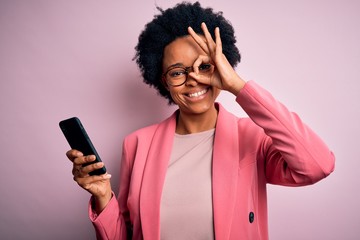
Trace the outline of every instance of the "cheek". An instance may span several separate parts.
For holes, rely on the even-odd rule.
[[[179,102],[179,99],[181,99],[181,95],[182,96],[179,91],[177,91],[171,88],[168,88],[170,94],[174,102],[177,103]]]

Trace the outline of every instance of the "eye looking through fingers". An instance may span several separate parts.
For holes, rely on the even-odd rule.
[[[214,65],[210,57],[206,55],[200,55],[195,61],[193,64],[193,67],[194,71],[196,74],[207,73],[211,72],[212,73],[214,69]]]

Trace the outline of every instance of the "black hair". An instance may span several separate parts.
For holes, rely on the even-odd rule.
[[[222,12],[214,12],[212,8],[202,8],[199,2],[192,3],[182,2],[171,8],[164,10],[159,7],[156,8],[160,11],[160,15],[155,15],[153,20],[145,25],[145,28],[139,36],[138,43],[135,48],[136,54],[134,59],[138,65],[145,83],[157,89],[158,93],[168,100],[169,104],[174,103],[169,92],[162,83],[161,79],[162,75],[162,65],[164,48],[173,41],[178,38],[188,35],[187,27],[191,26],[197,34],[203,34],[200,23],[205,22],[214,39],[214,31],[216,27],[220,28],[223,53],[233,68],[240,62],[241,57],[238,49],[235,44],[236,40],[234,34],[234,30],[230,22],[224,18]]]

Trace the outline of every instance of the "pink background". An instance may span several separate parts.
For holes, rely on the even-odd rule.
[[[58,122],[66,117],[79,116],[113,177],[112,184],[116,190],[122,139],[125,135],[138,128],[158,121],[168,116],[174,109],[142,82],[137,67],[132,59],[137,38],[144,25],[157,13],[155,4],[165,8],[172,6],[178,1],[159,0],[155,1],[96,1],[92,0],[74,1],[38,1],[0,0],[0,154],[2,169],[0,176],[0,239],[95,239],[94,232],[87,216],[88,193],[80,189],[72,179],[71,164],[65,157],[68,146],[58,127]],[[238,73],[247,80],[253,79],[273,93],[276,97],[301,116],[327,143],[337,156],[336,171],[326,179],[316,185],[299,188],[268,186],[270,239],[360,239],[359,155],[360,111],[360,26],[360,2],[355,0],[315,0],[293,1],[281,0],[265,1],[203,0],[202,4],[222,11],[234,26],[243,60],[237,68]],[[219,99],[227,109],[239,116],[245,116],[230,94],[223,92]]]

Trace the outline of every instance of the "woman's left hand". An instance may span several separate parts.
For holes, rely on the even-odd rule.
[[[205,39],[201,37],[190,27],[188,28],[188,32],[196,42],[202,49],[207,55],[200,55],[196,60],[193,65],[195,72],[190,73],[197,81],[204,84],[208,84],[213,86],[230,92],[236,96],[245,84],[244,80],[240,78],[228,61],[226,57],[222,51],[222,44],[220,36],[220,32],[219,27],[215,28],[215,42],[213,39],[205,23],[202,23],[201,27],[203,31]],[[210,63],[215,66],[215,70],[210,79],[208,78],[201,78],[198,74],[198,67],[204,63]]]

